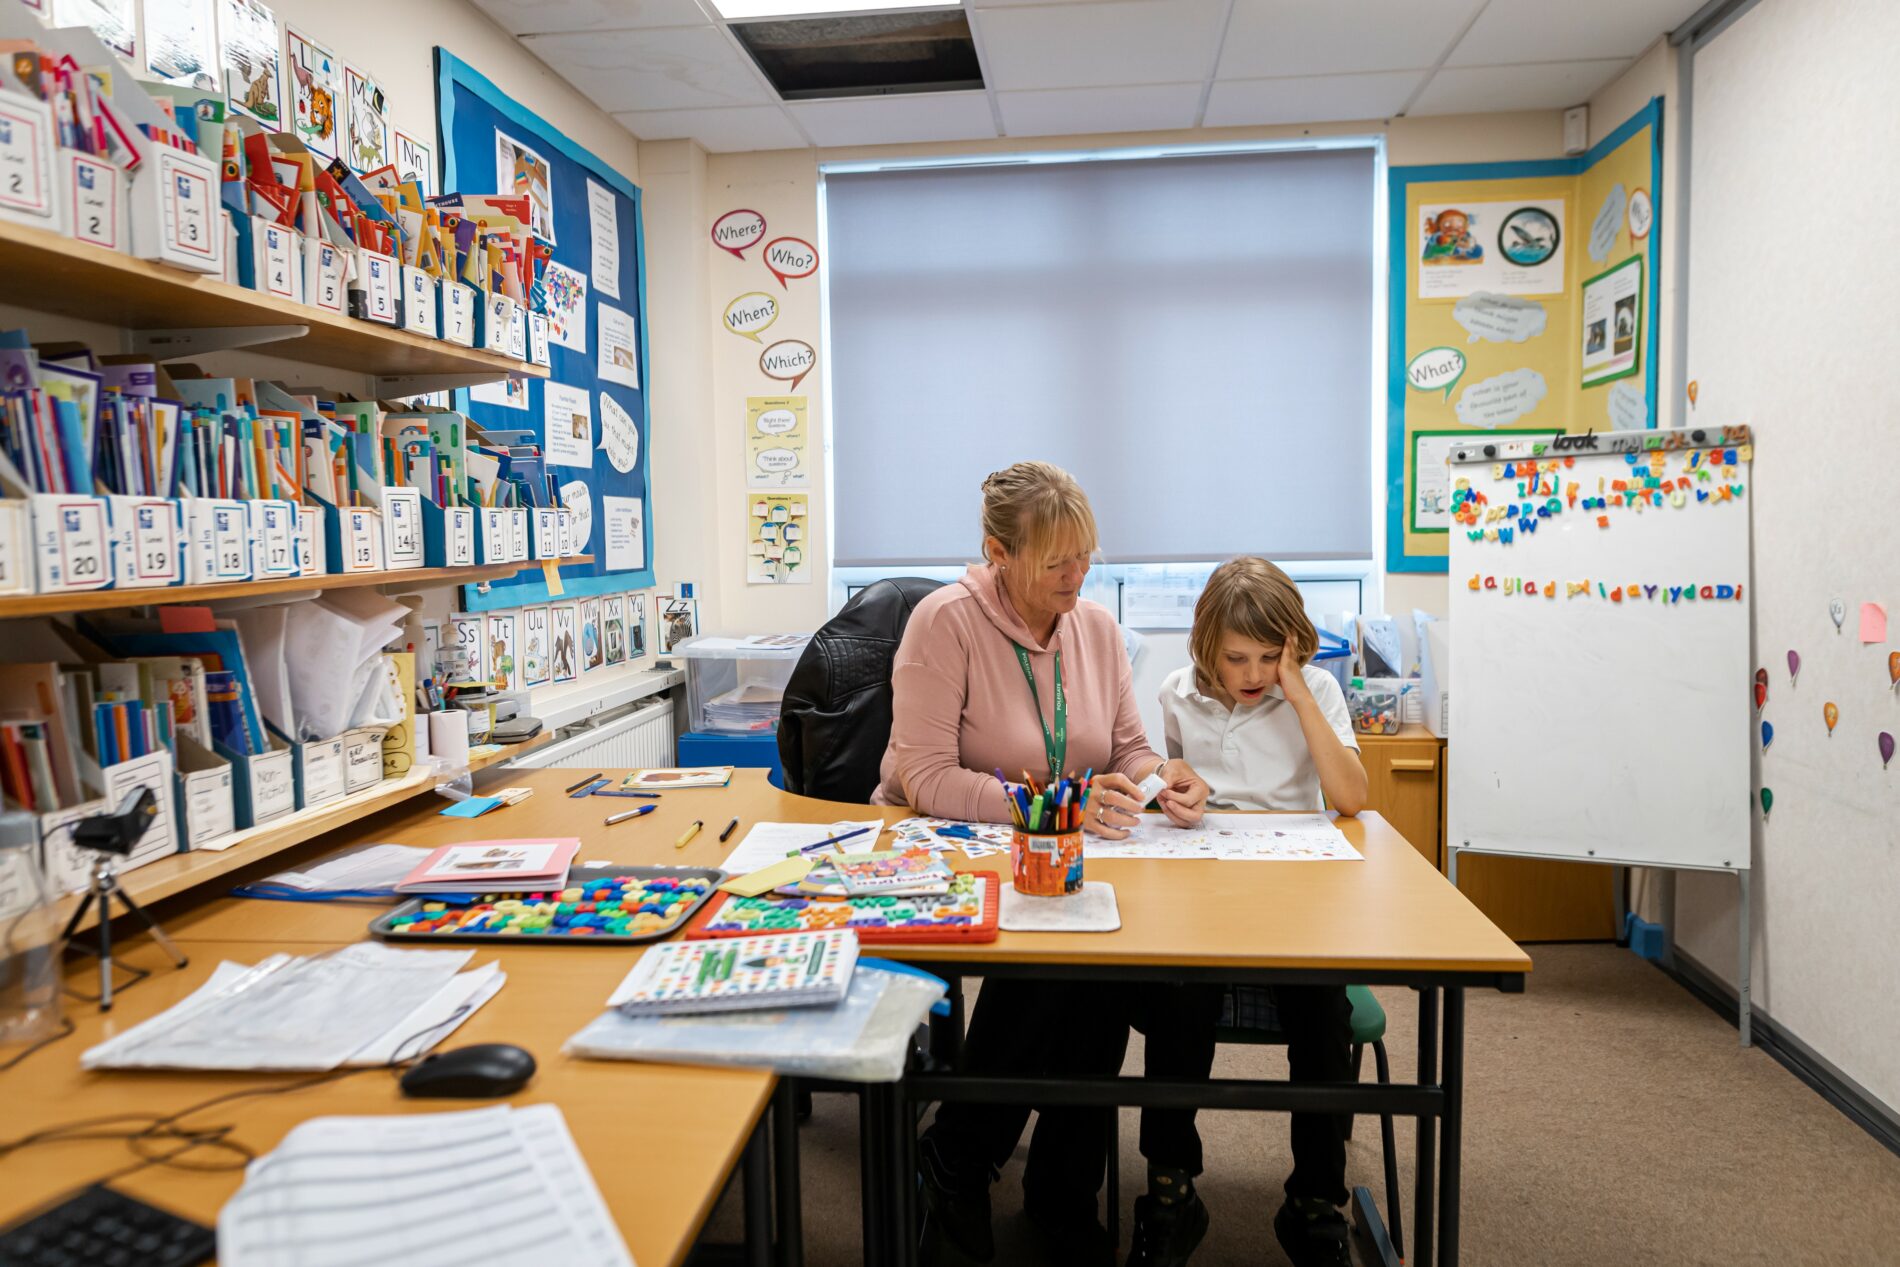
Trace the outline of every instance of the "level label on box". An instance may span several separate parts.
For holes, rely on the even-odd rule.
[[[51,172],[53,146],[46,125],[46,109],[15,98],[0,97],[0,205],[34,216],[50,217],[55,209],[54,188]]]
[[[559,512],[552,508],[534,508],[533,513],[535,540],[535,558],[557,558],[562,556]]]
[[[486,351],[507,352],[511,344],[511,328],[514,324],[515,304],[504,295],[497,293],[489,296],[485,303],[483,329],[483,346]]]
[[[83,153],[67,150],[68,174],[74,215],[71,234],[79,240],[111,250],[125,250],[122,208],[124,190],[118,170]]]
[[[295,302],[302,302],[301,261],[297,243],[298,235],[292,230],[277,224],[263,224],[261,232],[262,289],[271,295]]]
[[[0,593],[29,592],[33,589],[26,507],[22,503],[0,503]]]
[[[317,507],[300,505],[296,507],[298,524],[296,549],[299,575],[319,575],[327,569],[319,564],[322,536],[322,513]]]
[[[505,511],[511,536],[510,560],[515,561],[526,560],[530,557],[528,511],[518,508]]]
[[[475,512],[469,507],[450,507],[444,510],[444,524],[446,539],[446,565],[455,567],[468,566],[474,564]]]
[[[308,254],[309,266],[306,280],[309,290],[309,302],[315,306],[341,314],[347,308],[346,283],[346,257],[340,249],[327,243],[312,244]]]
[[[344,517],[343,543],[345,551],[344,570],[354,572],[377,570],[381,529],[380,518],[368,510],[356,508],[346,508],[340,512]]]
[[[345,769],[344,740],[340,737],[333,739],[307,742],[303,745],[304,759],[304,808],[308,808],[341,798],[345,792]]]
[[[256,571],[266,576],[289,576],[298,574],[296,531],[294,525],[295,509],[289,503],[278,501],[261,501],[256,504],[255,522],[257,549]]]
[[[437,335],[436,301],[437,287],[436,280],[420,268],[404,266],[402,270],[405,298],[403,318],[404,329],[432,337]]]
[[[528,343],[528,328],[531,323],[522,319],[525,313],[518,311],[509,325],[509,341],[507,350],[510,355],[518,359],[526,359]]]
[[[363,287],[365,295],[365,314],[370,320],[393,325],[397,319],[396,261],[392,258],[364,250],[360,255],[364,265]]]
[[[444,340],[463,346],[473,346],[475,330],[475,292],[473,288],[459,283],[445,281],[441,288],[443,316],[442,327]]]
[[[208,262],[218,259],[220,240],[213,222],[214,195],[209,175],[185,161],[182,152],[159,148],[157,152],[157,174],[162,182],[163,234],[165,247]]]
[[[528,344],[529,358],[536,366],[549,367],[551,363],[549,340],[549,325],[547,316],[537,313],[530,313],[528,320]]]
[[[392,569],[420,565],[422,558],[422,537],[420,519],[420,493],[413,489],[387,489],[383,495],[383,509],[386,529],[386,566]]]
[[[133,509],[132,560],[135,577],[139,582],[168,584],[180,580],[177,520],[177,503],[167,500],[139,503]]]
[[[213,530],[212,542],[214,575],[220,579],[247,579],[249,574],[250,543],[248,539],[248,516],[241,507],[214,507],[212,514]]]
[[[53,589],[98,589],[109,584],[106,506],[102,500],[86,499],[56,499],[53,508],[51,542],[42,541],[42,552],[49,551],[54,567],[52,576],[42,575],[42,587]]]

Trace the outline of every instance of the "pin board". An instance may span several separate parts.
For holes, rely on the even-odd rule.
[[[545,603],[552,597],[616,593],[653,585],[649,452],[649,369],[641,191],[610,165],[577,144],[445,49],[435,48],[438,120],[444,192],[505,193],[500,169],[506,160],[518,161],[528,176],[537,230],[553,237],[552,259],[543,281],[550,292],[549,378],[517,384],[518,399],[502,403],[502,388],[460,390],[457,403],[477,425],[506,429],[532,429],[582,529],[580,552],[593,556],[592,563],[561,565],[556,590],[540,568],[463,591],[470,612]],[[565,434],[549,435],[552,426],[571,427]],[[617,295],[605,293],[601,280],[609,280]]]
[[[1656,342],[1660,241],[1662,101],[1659,97],[1577,158],[1524,162],[1396,167],[1389,172],[1387,568],[1395,572],[1444,572],[1451,532],[1444,460],[1452,445],[1488,433],[1531,432],[1539,435],[1654,427],[1658,420]]]
[[[1451,455],[1454,526],[1450,536],[1451,710],[1457,731],[1456,759],[1448,763],[1447,847],[1483,852],[1637,865],[1734,870],[1749,868],[1750,786],[1751,439],[1744,427],[1611,432],[1535,441],[1502,434],[1459,443]]]

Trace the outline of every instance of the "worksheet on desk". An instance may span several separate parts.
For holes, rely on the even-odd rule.
[[[1334,861],[1363,860],[1360,854],[1325,814],[1274,814],[1223,813],[1207,815],[1196,827],[1180,829],[1161,816],[1147,815],[1125,840],[1113,841],[1090,835],[1085,842],[1084,858],[1186,859],[1207,858],[1231,861]]]
[[[848,820],[825,824],[780,822],[761,822],[753,824],[742,841],[720,865],[731,875],[741,876],[780,861],[806,847],[836,836],[863,828],[870,830],[839,843],[838,849],[850,853],[873,852],[886,823],[881,819]]]

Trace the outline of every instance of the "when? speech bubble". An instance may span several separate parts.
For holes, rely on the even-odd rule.
[[[764,292],[749,292],[733,298],[726,306],[723,316],[724,323],[728,331],[762,344],[757,333],[773,325],[779,314],[777,299]]]
[[[1533,300],[1486,292],[1477,292],[1459,299],[1453,309],[1454,320],[1471,334],[1468,342],[1484,341],[1521,343],[1545,332],[1548,316],[1542,304]]]
[[[795,237],[779,237],[766,244],[762,256],[767,267],[780,282],[782,288],[788,289],[787,279],[810,277],[818,268],[818,252],[810,243]]]
[[[1468,426],[1489,429],[1507,426],[1532,412],[1547,394],[1546,381],[1539,372],[1525,368],[1506,372],[1475,384],[1462,393],[1455,410],[1460,422]]]
[[[1467,368],[1467,361],[1463,352],[1453,347],[1434,347],[1421,352],[1409,363],[1407,370],[1408,381],[1413,389],[1428,392],[1442,389],[1446,399]]]
[[[611,465],[622,474],[632,471],[639,457],[639,434],[633,419],[622,406],[603,390],[599,394],[600,412],[600,442],[597,447],[607,452]]]
[[[760,471],[768,473],[780,473],[794,469],[798,463],[798,456],[793,450],[785,448],[773,448],[761,451],[756,458],[756,465]]]
[[[766,221],[762,214],[750,209],[737,209],[726,213],[714,221],[710,235],[713,243],[743,261],[743,250],[761,241],[766,231]]]
[[[760,358],[760,369],[767,377],[788,382],[792,390],[796,390],[800,382],[816,366],[816,350],[804,340],[780,340],[764,349]]]
[[[793,410],[780,408],[764,411],[759,416],[756,422],[757,429],[762,435],[779,435],[789,433],[797,427],[797,416]]]

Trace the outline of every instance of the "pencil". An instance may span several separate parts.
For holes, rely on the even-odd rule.
[[[570,794],[602,777],[602,772],[596,772],[568,786],[564,791]]]
[[[675,849],[684,848],[698,833],[703,827],[703,822],[695,819],[675,842]]]

